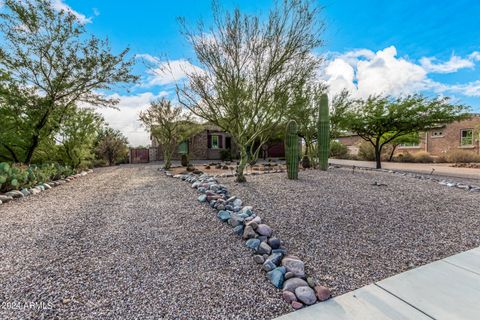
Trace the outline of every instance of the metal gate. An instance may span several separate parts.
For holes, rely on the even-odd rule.
[[[131,148],[130,151],[130,163],[134,163],[132,164],[139,163],[148,163],[149,161],[149,149],[143,148],[135,148],[137,149]]]

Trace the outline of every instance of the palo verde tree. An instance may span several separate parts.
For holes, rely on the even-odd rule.
[[[438,98],[430,99],[420,95],[412,95],[395,99],[390,97],[372,96],[366,99],[359,99],[352,101],[350,107],[344,114],[341,122],[344,129],[355,133],[363,139],[371,143],[374,148],[377,168],[381,168],[381,156],[382,148],[389,143],[403,136],[418,132],[429,130],[437,126],[450,123],[465,118],[469,109],[462,105],[449,104],[449,98]]]
[[[242,13],[237,8],[232,12],[224,12],[214,4],[213,8],[214,26],[207,30],[201,25],[194,31],[189,30],[182,20],[184,34],[192,46],[203,71],[187,72],[186,84],[177,86],[177,95],[180,103],[200,117],[230,133],[240,152],[240,160],[237,169],[237,182],[246,182],[244,175],[245,166],[258,155],[263,145],[280,122],[292,102],[291,94],[298,83],[306,83],[313,77],[321,59],[311,51],[321,45],[320,34],[323,26],[318,17],[319,9],[311,6],[311,0],[285,0],[276,3],[266,19]]]
[[[202,126],[194,122],[191,115],[180,107],[173,106],[171,102],[164,98],[152,101],[148,109],[140,113],[139,118],[151,133],[154,138],[158,141],[162,148],[164,159],[164,169],[170,169],[172,157],[178,144],[184,141],[202,130]]]
[[[64,10],[58,11],[49,0],[5,0],[0,15],[0,29],[2,41],[0,45],[0,70],[9,75],[4,81],[9,82],[9,88],[29,88],[28,106],[19,116],[31,130],[23,133],[22,143],[13,145],[9,139],[1,141],[0,145],[7,149],[14,161],[30,163],[34,153],[43,138],[50,137],[52,133],[58,130],[71,108],[80,102],[88,103],[97,106],[114,106],[118,101],[100,93],[100,90],[109,89],[115,84],[131,82],[138,79],[130,73],[134,60],[126,60],[127,48],[117,55],[112,54],[108,41],[99,39],[93,36],[87,37],[85,28],[72,13]],[[17,89],[16,94],[23,93]]]

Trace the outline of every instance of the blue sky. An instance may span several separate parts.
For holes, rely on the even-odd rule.
[[[429,95],[443,95],[452,97],[457,102],[470,105],[476,113],[480,110],[480,1],[472,0],[438,1],[424,0],[328,0],[319,2],[323,7],[322,15],[326,24],[324,36],[325,45],[316,52],[327,58],[321,73],[321,80],[329,83],[332,95],[345,87],[357,96],[381,93],[394,95],[419,92]],[[71,8],[86,22],[87,30],[98,36],[109,38],[115,51],[130,46],[132,56],[139,55],[148,59],[157,58],[155,64],[160,64],[168,58],[178,69],[172,68],[172,74],[152,74],[139,58],[135,71],[142,76],[142,84],[131,87],[129,91],[121,88],[114,93],[121,99],[120,110],[101,110],[107,121],[127,135],[132,145],[148,144],[148,135],[137,121],[139,111],[146,108],[150,99],[160,96],[174,97],[174,83],[182,80],[182,71],[194,67],[195,62],[193,52],[180,34],[177,16],[185,17],[187,22],[193,25],[199,20],[209,23],[211,19],[209,0],[158,1],[150,0],[133,1],[91,0],[51,0],[60,8]],[[268,0],[246,1],[219,1],[226,10],[237,6],[250,13],[261,14],[267,12],[272,2]]]

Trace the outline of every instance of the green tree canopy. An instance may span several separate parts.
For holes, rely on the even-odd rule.
[[[376,167],[381,169],[381,156],[382,148],[387,144],[403,136],[427,130],[462,119],[468,116],[467,112],[468,108],[462,105],[451,104],[448,98],[436,98],[430,99],[421,95],[411,95],[406,97],[396,98],[376,96],[372,96],[366,99],[359,99],[352,101],[345,113],[344,113],[340,122],[342,127],[347,130],[355,133],[362,138],[372,144],[375,150]]]
[[[0,145],[7,150],[14,161],[29,163],[41,140],[58,130],[72,108],[80,102],[109,107],[113,106],[119,101],[103,94],[99,90],[111,88],[114,84],[132,82],[138,78],[131,74],[132,60],[126,60],[127,48],[117,55],[112,54],[108,41],[99,39],[93,36],[88,37],[85,28],[71,12],[54,9],[50,0],[5,0],[0,15],[0,29],[2,40],[0,47],[0,70],[9,76],[3,78],[4,86],[7,90],[0,93],[10,95],[0,99],[1,114],[8,114],[19,111],[17,120],[7,126],[9,134],[21,131],[21,137],[18,142],[1,136]],[[20,100],[28,103],[19,105]]]

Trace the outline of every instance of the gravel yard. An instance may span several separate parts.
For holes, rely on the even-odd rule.
[[[197,194],[184,182],[166,177],[158,172],[156,166],[138,165],[99,169],[92,174],[39,195],[0,205],[0,303],[0,319],[190,319],[269,319],[292,310],[281,298],[281,291],[269,284],[264,274],[251,258],[251,252],[228,226],[219,222],[210,208],[196,202]],[[311,232],[312,239],[303,239],[308,242],[321,238]],[[285,234],[285,239],[293,240],[291,234]],[[266,179],[279,179],[279,174]],[[306,227],[299,225],[299,232]],[[256,198],[251,204],[259,203]]]
[[[480,194],[440,185],[436,183],[383,172],[357,171],[352,175],[352,169],[338,168],[325,172],[308,170],[300,172],[298,181],[287,180],[285,173],[256,176],[249,176],[247,184],[236,184],[231,177],[220,179],[220,183],[226,185],[232,195],[240,196],[248,205],[253,205],[256,213],[275,230],[275,235],[284,241],[286,248],[305,262],[307,273],[332,289],[335,296],[407,270],[480,245]],[[387,186],[372,185],[376,182]]]

